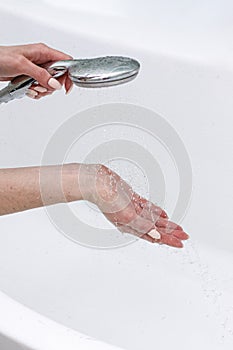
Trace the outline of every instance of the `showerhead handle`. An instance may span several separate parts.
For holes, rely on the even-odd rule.
[[[6,87],[1,90],[0,91],[0,104],[2,103],[6,103],[12,100],[17,99],[24,97],[28,89],[33,84],[38,82],[35,79],[25,75],[21,75],[12,79]],[[50,70],[50,66],[51,64],[55,64],[55,62],[54,62],[50,62],[40,66],[48,70],[51,75],[56,78],[66,73],[67,69],[67,68],[63,67],[63,69],[57,69]],[[56,62],[57,64],[59,61]]]
[[[118,56],[107,56],[105,57],[100,57],[89,59],[79,59],[50,62],[42,66],[44,68],[55,78],[67,73],[75,85],[82,87],[104,87],[122,84],[135,78],[139,71],[140,67],[139,62],[131,58]],[[0,103],[7,102],[16,99],[24,97],[27,90],[31,85],[37,83],[35,79],[24,75],[22,75],[13,79],[5,88],[0,91]]]

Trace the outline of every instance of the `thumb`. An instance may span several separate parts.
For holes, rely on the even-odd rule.
[[[52,77],[47,70],[33,63],[29,60],[26,59],[24,65],[23,69],[24,73],[25,74],[35,79],[42,86],[48,89],[53,90],[57,90],[61,89],[62,85],[59,82],[59,81]]]

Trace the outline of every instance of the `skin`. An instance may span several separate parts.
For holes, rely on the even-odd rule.
[[[42,43],[37,44],[33,44],[14,46],[0,46],[0,81],[10,81],[15,77],[19,75],[27,75],[37,80],[39,84],[38,86],[43,87],[47,89],[47,91],[42,93],[38,91],[38,95],[33,98],[37,99],[49,95],[56,90],[52,88],[48,84],[49,79],[53,77],[48,73],[46,69],[41,68],[39,65],[44,64],[48,62],[53,61],[72,59],[71,56],[57,50],[53,49]],[[73,84],[67,75],[64,75],[56,79],[62,84],[60,85],[64,85],[67,94],[71,89]],[[32,85],[29,90],[35,90],[36,85]]]
[[[53,166],[17,168],[13,169],[0,169],[0,215],[8,214],[54,204],[83,200],[89,201],[97,205],[109,221],[113,223],[120,231],[129,233],[153,243],[165,244],[179,248],[183,247],[182,241],[189,238],[180,226],[168,220],[168,216],[162,209],[138,194],[117,174],[110,169],[100,164],[66,164]],[[53,61],[73,58],[66,54],[48,47],[44,44],[30,44],[17,46],[0,46],[0,81],[8,81],[21,74],[27,75],[36,79],[41,87],[47,88],[46,92],[38,92],[36,99],[50,94],[55,91],[47,84],[52,75],[38,65]],[[66,92],[70,91],[73,82],[65,75],[57,79],[65,88]],[[154,239],[148,233],[154,229],[161,234],[161,239]],[[35,90],[35,85],[29,89]]]
[[[89,201],[97,205],[109,221],[113,223],[121,232],[127,232],[153,243],[165,244],[179,248],[183,247],[182,240],[188,239],[188,235],[184,232],[180,226],[168,220],[167,214],[162,209],[136,193],[133,190],[121,177],[110,169],[100,164],[66,164],[64,165],[7,169],[0,170],[0,214],[3,215],[48,205],[83,200]],[[150,237],[147,232],[155,228],[161,235],[161,239],[157,240]]]

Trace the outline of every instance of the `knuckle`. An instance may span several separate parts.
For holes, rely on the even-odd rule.
[[[21,67],[25,64],[26,58],[24,56],[20,55],[18,56],[16,56],[15,61],[16,66],[20,68]]]
[[[47,46],[47,45],[42,42],[37,43],[35,44],[38,49],[42,50],[48,47]]]

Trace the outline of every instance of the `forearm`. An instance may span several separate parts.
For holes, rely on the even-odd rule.
[[[30,167],[10,169],[0,169],[0,215],[7,214],[52,204],[69,202],[83,199],[83,192],[86,189],[80,189],[78,178],[78,173],[80,168],[80,164],[67,164],[63,165],[38,167]]]

